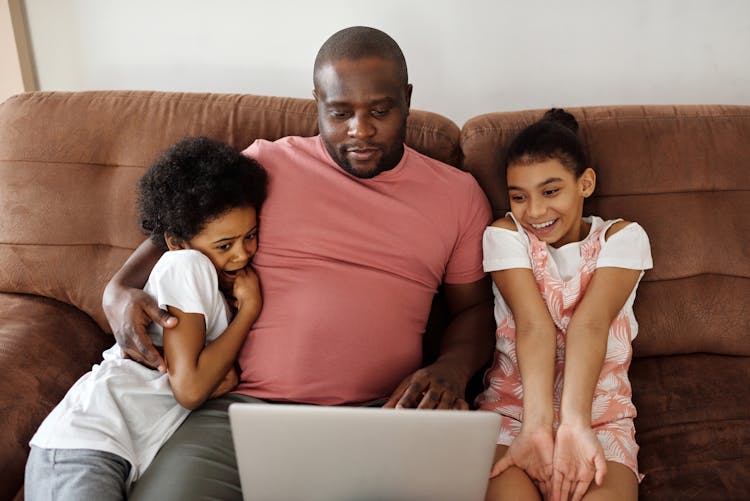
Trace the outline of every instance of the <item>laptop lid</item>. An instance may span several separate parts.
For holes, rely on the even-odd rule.
[[[267,404],[234,404],[228,407],[244,500],[322,500],[329,501],[382,500],[483,501],[494,456],[499,419],[497,413],[481,411],[418,410]]]

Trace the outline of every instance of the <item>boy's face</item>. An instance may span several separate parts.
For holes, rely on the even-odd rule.
[[[255,207],[238,207],[229,210],[206,224],[202,231],[189,240],[182,248],[190,248],[199,251],[208,257],[216,268],[218,275],[220,289],[225,292],[232,293],[234,282],[237,271],[247,266],[256,252],[258,244],[257,235],[257,217]]]
[[[340,167],[356,177],[371,178],[396,166],[403,156],[403,147],[412,86],[400,83],[396,62],[376,57],[368,57],[355,60],[343,59],[324,64],[316,73],[314,94],[318,109],[318,122],[321,136],[330,155]]]

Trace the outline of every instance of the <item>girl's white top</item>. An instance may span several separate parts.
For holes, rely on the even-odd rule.
[[[82,448],[110,452],[127,459],[132,465],[128,486],[139,477],[150,463],[158,450],[188,415],[189,411],[178,404],[173,395],[167,375],[148,368],[132,360],[123,358],[120,348],[116,344],[103,353],[103,361],[78,380],[44,421],[30,442],[34,446],[45,448],[76,449]],[[208,257],[195,250],[166,251],[153,269],[144,290],[155,297],[160,307],[172,306],[184,312],[202,314],[206,321],[206,343],[214,340],[228,327],[229,311],[223,295],[219,290],[216,270]],[[156,346],[163,346],[163,335],[161,326],[153,324],[149,327],[149,333]]]
[[[604,231],[601,236],[601,248],[597,261],[596,268],[613,267],[637,270],[647,270],[653,267],[648,236],[641,226],[636,223],[630,223],[606,240]],[[513,218],[518,230],[509,230],[492,226],[487,228],[483,237],[483,269],[488,272],[519,268],[532,268],[529,253],[530,244],[528,238],[518,222]],[[547,249],[559,277],[567,282],[578,272],[581,258],[580,249],[581,242],[573,242],[557,248],[547,245]],[[511,312],[494,283],[492,284],[495,300],[494,310],[496,325],[500,324]],[[632,291],[623,308],[628,313],[634,338],[637,332],[637,323],[632,311],[637,284]],[[582,219],[591,225],[589,235],[607,222],[597,216],[589,216]]]

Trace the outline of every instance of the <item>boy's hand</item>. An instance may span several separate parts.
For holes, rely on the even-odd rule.
[[[152,321],[161,325],[166,328],[171,328],[177,325],[177,319],[165,311],[159,308],[154,298],[139,289],[130,288],[109,284],[105,290],[102,303],[105,314],[118,344],[126,356],[146,366],[157,369],[162,373],[166,372],[166,364],[163,358],[153,345],[151,338],[146,332],[146,328]]]

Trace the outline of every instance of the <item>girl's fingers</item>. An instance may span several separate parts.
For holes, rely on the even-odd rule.
[[[604,476],[606,475],[607,471],[607,466],[606,461],[603,454],[597,454],[594,459],[595,474],[594,478],[596,485],[601,486],[604,480]]]
[[[575,488],[573,492],[571,501],[580,501],[586,493],[591,482],[585,481],[580,481],[575,484]]]
[[[506,454],[499,460],[495,463],[492,469],[490,474],[490,478],[494,478],[500,474],[508,468],[514,464],[509,454],[506,450]]]
[[[563,501],[568,501],[570,496],[571,490],[573,486],[571,481],[566,478],[566,479],[563,480],[561,490],[561,498],[559,498]]]
[[[563,480],[563,475],[559,470],[555,470],[553,474],[553,483],[552,487],[553,489],[552,498],[554,501],[558,501],[561,499],[561,495]]]

